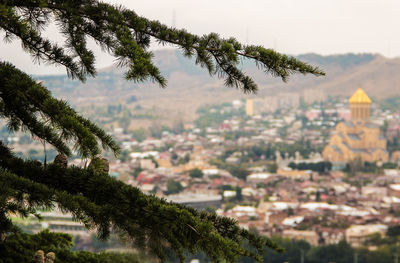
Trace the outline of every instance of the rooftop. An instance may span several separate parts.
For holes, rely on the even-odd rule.
[[[365,92],[360,88],[350,97],[349,102],[351,104],[370,104],[371,102],[371,100]]]
[[[191,203],[204,202],[215,201],[219,201],[222,199],[221,195],[216,195],[202,194],[192,193],[186,192],[188,193],[183,193],[172,195],[167,196],[166,198],[168,201],[172,201],[176,203]]]

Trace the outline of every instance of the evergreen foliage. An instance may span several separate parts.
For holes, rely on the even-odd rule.
[[[93,164],[86,169],[29,161],[17,158],[6,145],[0,143],[0,249],[11,249],[17,237],[19,244],[26,249],[19,250],[22,256],[33,257],[34,250],[27,248],[28,244],[23,242],[33,237],[17,233],[9,217],[13,213],[21,216],[38,215],[37,209],[58,207],[63,211],[69,212],[90,229],[95,229],[101,238],[107,238],[112,230],[124,236],[136,246],[152,252],[164,260],[166,256],[164,247],[169,247],[183,262],[185,252],[203,251],[213,261],[234,262],[240,256],[249,256],[261,261],[265,247],[278,249],[277,245],[268,239],[240,228],[234,220],[199,211],[152,196],[145,195],[136,188],[124,184],[108,176],[106,167],[100,156],[102,149],[109,149],[117,155],[120,151],[116,142],[100,128],[89,120],[81,116],[64,101],[55,99],[45,87],[9,63],[0,61],[0,117],[6,120],[10,131],[28,131],[43,142],[52,145],[61,155],[70,156],[74,151],[84,158],[92,160]],[[92,39],[106,51],[116,58],[120,65],[128,68],[125,76],[128,80],[139,81],[151,80],[165,88],[166,80],[152,61],[152,54],[148,49],[152,39],[163,45],[169,44],[180,48],[185,57],[196,57],[196,63],[207,69],[209,73],[225,79],[226,86],[239,88],[244,92],[257,92],[257,84],[239,68],[242,58],[253,60],[260,69],[285,81],[293,73],[324,75],[322,71],[296,59],[259,46],[243,45],[233,38],[224,39],[213,33],[200,37],[139,16],[131,10],[94,0],[2,0],[0,4],[0,32],[4,32],[7,41],[20,40],[25,51],[33,57],[34,61],[60,65],[64,66],[69,76],[85,82],[86,76],[96,76],[94,53],[87,47],[87,40]],[[45,27],[54,22],[65,39],[65,46],[60,45],[44,37]],[[51,246],[57,246],[57,235],[46,233]],[[70,258],[64,262],[79,262],[77,258]],[[57,259],[62,259],[62,255],[55,250]],[[100,262],[90,259],[81,262]],[[63,248],[68,248],[68,244],[62,243]],[[248,242],[250,246],[244,246],[244,242]]]
[[[171,194],[176,194],[180,192],[184,189],[180,182],[176,181],[173,179],[169,179],[167,182],[167,191],[164,193],[168,195]]]
[[[326,173],[326,172],[330,171],[332,167],[332,163],[328,162],[320,161],[322,162],[312,163],[306,163],[302,162],[298,163],[291,162],[288,166],[293,169],[300,170],[309,170],[317,172],[320,174]]]
[[[192,169],[189,173],[189,176],[192,178],[202,178],[204,174],[203,173],[200,169],[194,168],[196,169]]]
[[[45,252],[43,253],[53,252],[56,256],[56,262],[61,263],[109,263],[113,262],[128,263],[144,262],[138,259],[138,255],[130,253],[115,253],[105,252],[97,254],[84,251],[80,251],[74,252],[70,250],[72,246],[72,240],[70,235],[59,233],[51,233],[47,230],[46,230],[34,235],[22,233],[18,231],[7,238],[7,242],[0,243],[0,263],[11,263],[32,262],[33,256],[39,249]]]
[[[280,263],[284,262],[297,263],[307,262],[308,263],[354,263],[356,253],[358,258],[358,263],[392,263],[396,261],[395,259],[400,252],[399,246],[395,242],[390,244],[371,244],[376,247],[373,250],[366,247],[362,247],[358,248],[352,247],[344,241],[335,244],[312,246],[304,240],[287,239],[276,236],[271,239],[281,245],[285,249],[285,253],[278,253],[275,251],[268,249],[265,252],[263,256],[263,262],[268,263]],[[204,255],[199,253],[195,255],[187,255],[191,259],[201,259],[201,262],[207,262],[207,258],[204,257]],[[243,257],[238,260],[239,263],[252,263],[256,262],[255,259]],[[171,262],[179,262],[175,260]]]
[[[117,58],[121,66],[127,66],[126,78],[136,81],[151,80],[165,87],[166,81],[152,61],[152,53],[147,50],[153,38],[162,45],[168,44],[178,46],[186,57],[195,56],[197,64],[207,69],[211,75],[218,75],[224,78],[227,86],[237,87],[248,92],[257,90],[257,86],[253,80],[237,67],[242,57],[254,60],[258,67],[268,73],[280,77],[285,81],[293,73],[297,72],[305,74],[310,73],[317,75],[325,74],[319,69],[301,62],[296,59],[259,46],[243,45],[233,38],[223,39],[214,33],[202,36],[193,35],[182,29],[169,28],[157,21],[152,21],[139,16],[135,12],[119,6],[115,6],[95,0],[73,0],[61,1],[37,0],[33,1],[23,0],[5,0],[0,4],[0,27],[6,32],[6,36],[11,40],[15,36],[21,40],[23,46],[36,60],[63,65],[71,77],[85,80],[87,75],[95,76],[96,72],[94,65],[95,58],[93,52],[87,48],[87,38],[93,39],[105,50]],[[58,45],[43,37],[41,33],[46,26],[53,20],[58,24],[61,33],[65,36],[68,52]]]

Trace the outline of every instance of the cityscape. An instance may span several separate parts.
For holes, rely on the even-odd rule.
[[[292,240],[303,240],[312,246],[336,245],[344,241],[356,248],[368,246],[372,251],[387,234],[389,228],[400,224],[400,111],[386,108],[372,101],[362,88],[358,88],[350,98],[327,98],[322,91],[306,90],[303,94],[289,93],[255,99],[235,100],[230,103],[205,106],[198,110],[200,116],[192,123],[181,123],[179,128],[172,129],[165,127],[149,136],[117,127],[109,132],[121,143],[122,151],[120,159],[110,159],[109,175],[148,194],[164,198],[168,200],[235,219],[241,227],[268,236],[278,236]],[[46,228],[56,232],[60,231],[74,235],[80,248],[91,248],[93,234],[81,223],[72,220],[72,216],[58,211],[42,212],[43,220],[19,221],[26,230],[37,232]],[[39,154],[41,145],[40,141],[28,140],[25,135],[15,136],[8,134],[2,139],[15,149],[27,149],[20,155]],[[85,160],[79,159],[69,160],[69,165],[86,166]]]
[[[394,32],[400,27],[399,1],[317,1],[192,1],[60,0],[0,1],[0,141],[0,263],[209,263],[400,263],[400,36]]]

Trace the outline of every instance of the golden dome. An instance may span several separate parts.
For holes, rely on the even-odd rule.
[[[350,100],[349,98],[349,103],[354,104],[370,104],[371,102],[371,100],[365,92],[360,88],[351,96]]]

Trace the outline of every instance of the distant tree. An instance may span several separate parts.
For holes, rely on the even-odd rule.
[[[369,235],[367,240],[364,243],[364,245],[369,246],[379,246],[384,244],[385,243],[385,239],[383,238],[382,237],[381,233],[374,233],[370,235]]]
[[[133,130],[132,134],[133,138],[134,138],[138,141],[141,142],[146,139],[146,133],[145,129],[141,128],[139,129]]]
[[[179,156],[174,152],[171,154],[171,160],[177,160]]]
[[[133,11],[96,0],[17,0],[0,2],[0,28],[8,41],[20,41],[24,50],[32,56],[35,61],[64,66],[70,77],[85,81],[88,76],[96,76],[94,52],[87,47],[89,38],[117,59],[119,65],[127,69],[125,76],[128,80],[139,81],[151,80],[165,88],[166,80],[152,60],[153,54],[148,50],[153,39],[164,45],[174,45],[181,49],[185,56],[195,58],[196,63],[205,68],[211,74],[223,78],[226,86],[238,88],[244,92],[255,92],[258,88],[253,79],[245,74],[241,67],[242,58],[252,60],[262,70],[286,81],[292,73],[323,75],[322,71],[296,59],[259,46],[243,45],[233,38],[224,39],[213,33],[201,36],[194,35],[139,16]],[[169,246],[183,262],[183,251],[203,251],[214,261],[235,261],[240,254],[260,259],[265,246],[277,247],[265,237],[259,237],[239,227],[236,222],[228,218],[205,215],[193,209],[141,193],[138,189],[124,184],[110,177],[106,173],[77,167],[64,167],[59,164],[40,163],[19,159],[5,144],[0,144],[0,235],[9,234],[13,224],[8,215],[17,214],[24,216],[37,213],[37,209],[57,206],[71,213],[88,227],[96,229],[101,238],[107,238],[113,228],[125,236],[130,237],[135,245],[142,249],[146,249],[165,259],[164,246]],[[71,156],[74,151],[82,158],[95,161],[105,148],[118,155],[120,150],[116,142],[94,123],[80,115],[64,101],[55,99],[45,87],[9,63],[0,61],[0,114],[12,131],[26,130],[55,148],[62,155]],[[45,31],[53,22],[65,40],[61,46],[45,36]],[[254,249],[242,246],[247,239]],[[122,110],[119,106],[110,110],[110,114]]]
[[[333,166],[331,162],[325,162],[324,172],[325,170],[325,172],[330,171],[332,170],[332,166]]]
[[[350,161],[346,166],[345,171],[349,173],[350,175],[354,175],[358,172],[362,170],[363,164],[361,158],[355,158],[355,159]]]
[[[186,153],[188,154],[186,154],[182,157],[178,159],[178,164],[185,164],[189,162],[190,160],[190,154]]]
[[[298,170],[309,170],[317,172],[320,174],[326,173],[332,169],[332,164],[333,163],[321,161],[323,162],[313,163],[304,163],[306,162],[297,163],[297,164],[293,162],[289,163],[288,167]]]
[[[144,108],[139,104],[137,104],[134,108],[134,110],[140,110]]]
[[[357,168],[359,172],[372,173],[378,173],[380,169],[377,164],[376,162],[365,162],[361,164],[361,167]]]
[[[176,194],[180,192],[184,189],[180,182],[176,181],[172,179],[169,179],[167,182],[167,191],[165,193],[169,195],[170,194]]]
[[[233,186],[228,184],[229,185],[222,185],[218,187],[220,189],[224,191],[229,190],[234,190],[234,187]]]
[[[400,151],[400,138],[396,137],[392,139],[387,142],[387,147],[388,151],[390,154],[396,151]]]
[[[189,171],[189,176],[193,178],[202,178],[203,176],[203,172],[199,169],[195,168],[195,169]]]
[[[297,263],[301,263],[301,257],[302,249],[305,256],[305,262],[310,262],[308,258],[307,259],[307,254],[311,247],[306,241],[302,240],[294,240],[282,238],[277,236],[273,236],[272,239],[273,240],[281,245],[284,249],[284,253],[278,253],[275,251],[269,249],[264,252],[263,258],[264,262],[269,263],[280,263],[284,262]],[[256,261],[249,258],[242,258],[238,261],[241,263],[251,263]],[[325,261],[328,262],[330,261]],[[312,262],[315,263],[317,262]]]
[[[387,162],[388,163],[384,163],[382,166],[383,169],[395,169],[399,166],[395,163]]]
[[[317,190],[315,197],[315,201],[317,202],[321,202],[321,194],[319,190]]]
[[[289,216],[293,216],[294,215],[294,211],[292,207],[289,207],[287,210],[287,215]]]
[[[230,166],[227,168],[230,173],[234,176],[240,179],[246,180],[245,179],[250,173],[248,169],[240,166]]]
[[[395,237],[400,236],[400,225],[391,225],[393,226],[389,226],[387,232],[387,236],[390,237]]]
[[[241,201],[243,200],[242,189],[241,187],[237,186],[235,190],[236,194],[236,196],[235,196],[237,201]]]
[[[278,169],[278,164],[277,166],[276,162],[274,162],[272,163],[267,165],[267,168],[268,172],[272,173],[276,173]]]
[[[344,241],[340,241],[338,245],[331,245],[320,247],[312,247],[308,253],[308,262],[316,263],[321,262],[327,262],[346,263],[353,262],[354,254],[354,250],[349,244]]]
[[[129,156],[129,151],[126,150],[122,150],[120,155],[119,158],[122,162],[126,162],[128,160]]]

